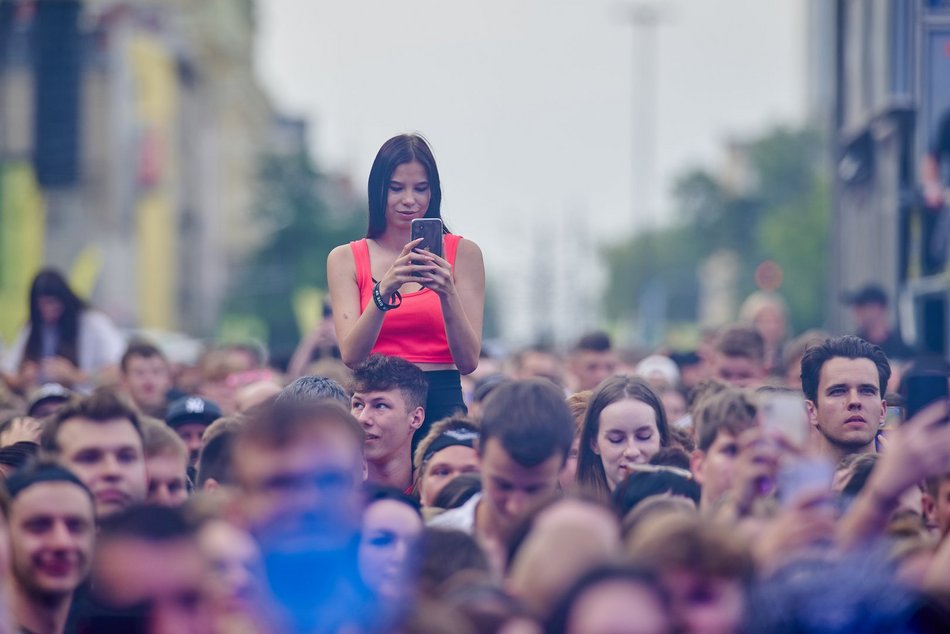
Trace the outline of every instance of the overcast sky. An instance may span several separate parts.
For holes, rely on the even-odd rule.
[[[625,3],[612,0],[283,0],[259,0],[258,64],[260,76],[278,109],[310,119],[312,148],[322,167],[347,173],[362,190],[371,162],[382,141],[399,132],[420,131],[432,142],[443,180],[443,213],[453,230],[480,242],[491,276],[504,278],[523,263],[526,236],[545,224],[559,244],[587,231],[597,242],[623,235],[634,228],[634,152],[637,79],[634,29],[623,19]],[[669,212],[671,178],[693,165],[714,165],[726,139],[753,135],[776,123],[801,123],[805,110],[805,0],[659,0],[665,17],[657,32],[657,79],[655,130],[656,146],[653,191],[660,213]]]

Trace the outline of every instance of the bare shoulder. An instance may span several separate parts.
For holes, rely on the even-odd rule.
[[[330,251],[327,260],[328,269],[332,268],[335,270],[344,272],[350,270],[355,270],[355,265],[351,249],[348,243],[336,247]]]
[[[456,259],[466,263],[482,265],[483,259],[481,248],[475,242],[465,238],[461,238],[459,242]]]
[[[476,288],[483,292],[485,283],[485,268],[481,250],[475,242],[463,238],[459,243],[455,262],[454,273],[458,283],[468,288]]]

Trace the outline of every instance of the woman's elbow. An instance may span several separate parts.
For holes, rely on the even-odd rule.
[[[360,355],[355,351],[340,344],[340,354],[342,362],[349,368],[352,369],[366,358],[366,355]]]
[[[467,375],[472,373],[477,369],[479,360],[478,355],[473,356],[475,357],[461,359],[456,362],[456,365],[461,375]]]

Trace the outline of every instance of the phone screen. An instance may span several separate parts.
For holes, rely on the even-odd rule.
[[[834,466],[829,462],[819,459],[803,459],[787,464],[780,470],[778,478],[778,496],[783,505],[792,506],[799,501],[808,496],[830,490],[834,474]]]
[[[797,394],[780,392],[781,393],[764,394],[761,406],[761,418],[763,427],[781,432],[787,439],[797,446],[805,446],[809,431],[808,416],[803,397]]]

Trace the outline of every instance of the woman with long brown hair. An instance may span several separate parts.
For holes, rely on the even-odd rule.
[[[3,380],[14,390],[24,395],[42,383],[53,382],[81,389],[87,388],[111,377],[125,349],[125,339],[106,315],[92,308],[73,292],[63,276],[57,270],[48,268],[40,271],[33,280],[29,296],[29,322],[23,329],[4,359],[2,366]]]
[[[635,465],[648,463],[651,457],[670,444],[669,428],[661,400],[647,382],[641,378],[621,375],[608,378],[595,389],[586,411],[584,425],[580,435],[577,481],[581,488],[606,497],[634,470]]]

